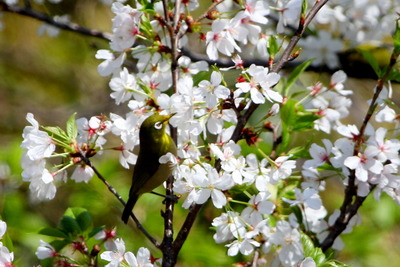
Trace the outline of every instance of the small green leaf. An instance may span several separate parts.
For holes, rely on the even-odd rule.
[[[303,233],[301,233],[301,239],[303,247],[304,253],[304,257],[311,257],[315,262],[318,267],[326,261],[326,257],[325,255],[319,247],[315,247],[313,242],[309,236]]]
[[[68,235],[67,235],[62,231],[60,229],[54,228],[44,228],[40,230],[39,233],[40,234],[48,236],[64,238],[68,238]]]
[[[42,128],[51,136],[59,140],[64,141],[68,140],[68,136],[65,132],[64,130],[63,130],[59,127],[46,126]]]
[[[389,82],[390,81],[393,81],[400,82],[400,71],[397,69],[392,69],[388,77]]]
[[[263,141],[258,142],[257,145],[253,145],[251,146],[247,144],[246,140],[242,139],[237,142],[238,145],[240,145],[242,151],[242,155],[245,156],[246,156],[251,153],[256,155],[259,159],[263,158],[264,157],[260,154],[259,149],[261,149],[264,153],[268,154],[271,150],[272,147],[271,144]]]
[[[297,118],[296,119],[296,123],[294,127],[293,126],[293,131],[299,131],[312,130],[314,126],[314,122],[320,118],[321,117],[317,115],[312,113],[308,113],[304,114],[298,114]]]
[[[60,222],[60,229],[61,229],[67,233],[74,236],[81,232],[81,228],[80,228],[79,224],[76,219],[68,216],[63,216]]]
[[[72,114],[74,115],[69,116],[71,117],[67,120],[66,127],[66,132],[68,136],[71,140],[72,143],[75,139],[78,133],[77,129],[76,118],[76,113]]]
[[[273,35],[269,38],[267,50],[271,58],[275,58],[273,57],[278,53],[279,49],[279,45],[275,36]]]
[[[92,219],[90,213],[87,211],[80,213],[76,218],[76,220],[78,223],[82,231],[86,231],[88,228],[92,223]]]
[[[5,247],[6,247],[11,251],[13,251],[14,250],[13,243],[10,237],[7,232],[3,235],[3,236],[1,240],[1,241]]]
[[[211,72],[207,71],[202,71],[193,76],[193,84],[194,86],[198,86],[199,83],[204,80],[210,80],[210,76]]]
[[[376,59],[370,51],[365,50],[361,49],[358,49],[358,50],[362,55],[364,59],[368,62],[373,69],[377,76],[380,77],[382,72],[379,66],[378,60]]]
[[[285,91],[288,91],[290,88],[298,78],[307,68],[312,62],[315,59],[310,59],[303,62],[294,69],[290,74],[285,85]]]
[[[301,11],[301,17],[305,18],[306,16],[308,6],[308,2],[307,0],[303,0]]]
[[[293,125],[295,122],[295,112],[296,114],[295,105],[298,102],[292,99],[290,100],[288,100],[285,104],[281,106],[280,111],[280,117],[283,123],[288,125]]]

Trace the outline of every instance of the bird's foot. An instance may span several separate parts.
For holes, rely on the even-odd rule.
[[[179,195],[180,196],[174,195],[166,195],[162,194],[152,191],[151,193],[159,196],[164,197],[164,199],[162,203],[165,204],[166,200],[168,199],[172,201],[173,201],[174,204],[176,204],[181,196]]]

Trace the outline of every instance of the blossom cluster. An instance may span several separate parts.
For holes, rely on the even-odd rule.
[[[159,266],[160,259],[157,259],[152,256],[147,248],[140,247],[136,255],[130,251],[126,251],[125,243],[123,239],[118,237],[115,229],[108,230],[104,229],[95,234],[94,238],[103,244],[104,250],[100,255],[100,259],[107,263],[103,266],[110,267],[126,266],[133,267],[153,267]],[[53,259],[58,264],[64,266],[64,265],[69,266],[69,257],[58,251],[50,244],[40,239],[40,244],[36,251],[36,255],[40,260],[49,259]],[[75,245],[74,249],[79,251],[80,247]]]

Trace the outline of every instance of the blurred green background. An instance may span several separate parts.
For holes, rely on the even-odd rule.
[[[106,41],[61,30],[59,37],[51,38],[47,36],[39,37],[37,31],[42,23],[29,18],[5,12],[1,18],[4,28],[0,32],[0,211],[2,217],[8,224],[8,232],[14,244],[15,262],[17,266],[31,266],[40,264],[34,253],[41,239],[51,241],[37,232],[44,227],[55,227],[67,207],[83,207],[91,212],[96,226],[104,225],[108,228],[117,227],[117,231],[124,239],[128,249],[135,253],[140,246],[148,246],[156,258],[161,256],[133,225],[126,226],[121,223],[120,216],[123,207],[97,178],[93,178],[88,184],[69,182],[60,186],[55,199],[47,202],[35,203],[29,200],[28,184],[21,181],[20,159],[22,152],[19,148],[23,127],[28,124],[25,119],[26,113],[31,111],[42,125],[64,125],[68,117],[74,112],[78,112],[77,117],[86,117],[113,112],[123,115],[126,110],[110,99],[109,78],[100,77],[97,72],[97,65],[101,62],[94,57],[96,50],[109,47]],[[342,236],[345,242],[345,249],[337,254],[337,258],[354,266],[379,266],[396,267],[400,261],[400,208],[390,199],[384,196],[380,202],[375,201],[370,197],[361,209],[362,225],[355,228],[353,233]],[[212,238],[214,232],[210,229],[211,221],[219,212],[208,205],[202,210],[190,235],[181,252],[178,266],[229,266],[234,262],[245,260],[239,257],[229,258],[223,245],[216,245]],[[60,7],[71,15],[71,20],[79,24],[104,31],[110,31],[112,14],[109,7],[87,0],[74,5],[67,1]],[[95,160],[94,164],[108,181],[126,198],[129,189],[131,171],[125,170],[119,165],[117,152],[108,152],[100,159]],[[163,222],[160,215],[161,203],[158,197],[147,194],[141,198],[135,208],[135,212],[149,232],[161,239]],[[365,111],[365,100],[371,96],[374,80],[349,79],[347,86],[354,91],[352,112],[354,121],[359,122]],[[323,196],[327,208],[331,211],[339,207],[342,200],[342,188],[337,184],[331,182]],[[177,231],[187,212],[177,205],[175,223]],[[310,74],[303,77],[303,80],[315,81],[318,75]],[[57,9],[49,7],[52,12],[57,13]]]

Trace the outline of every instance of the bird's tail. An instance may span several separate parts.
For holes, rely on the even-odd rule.
[[[139,195],[135,194],[129,197],[128,202],[127,202],[123,211],[121,219],[122,219],[125,224],[126,224],[129,218],[133,208],[136,203],[138,199]]]

